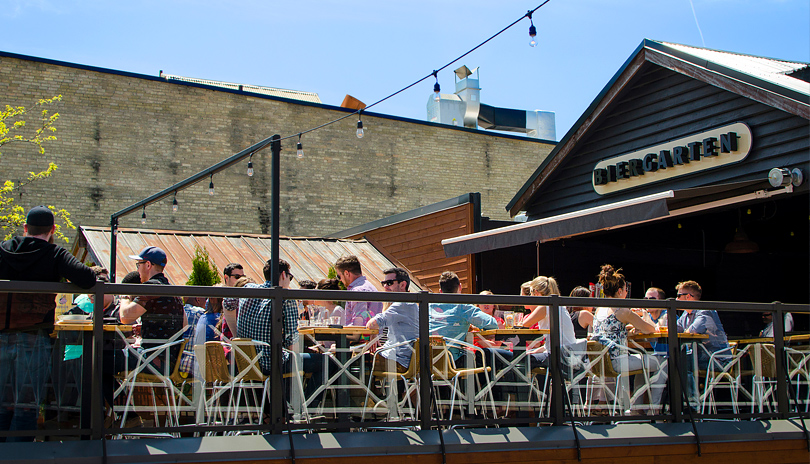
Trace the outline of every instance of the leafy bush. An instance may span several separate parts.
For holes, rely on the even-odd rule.
[[[206,286],[212,286],[221,282],[221,278],[215,264],[210,259],[209,254],[205,247],[201,248],[195,244],[195,254],[192,263],[192,271],[185,285]]]

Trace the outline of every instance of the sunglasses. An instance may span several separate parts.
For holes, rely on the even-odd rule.
[[[136,264],[136,268],[143,264],[147,263],[149,261],[137,261]]]
[[[239,278],[244,277],[244,274],[230,274],[229,277],[233,277],[238,279]]]
[[[679,293],[678,292],[677,297],[690,296],[692,295],[688,293]]]
[[[652,297],[644,297],[645,300],[654,300],[658,298]]]
[[[393,280],[388,280],[380,281],[380,283],[384,286],[390,286],[394,284],[396,282],[401,282],[401,280],[395,279]]]

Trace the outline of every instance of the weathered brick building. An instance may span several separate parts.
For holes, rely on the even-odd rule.
[[[52,108],[60,113],[56,142],[49,143],[44,158],[28,145],[6,145],[0,163],[1,178],[15,180],[54,161],[60,167],[52,179],[25,187],[18,201],[26,208],[43,203],[68,209],[77,225],[109,225],[110,214],[175,183],[275,133],[287,136],[334,119],[346,113],[342,108],[147,76],[0,52],[0,82],[4,88],[2,104],[32,106],[37,99],[61,94],[64,98]],[[296,158],[294,138],[283,143],[281,189],[281,233],[292,236],[318,236],[470,192],[482,192],[482,214],[497,219],[508,219],[504,206],[553,147],[551,142],[453,127],[371,113],[362,114],[367,136],[357,140],[353,117],[303,136],[305,158]],[[245,165],[214,175],[215,195],[209,197],[207,180],[179,193],[179,212],[171,213],[171,198],[146,209],[148,228],[256,233],[269,232],[270,156],[268,148],[252,158],[256,175],[248,178]],[[121,227],[140,227],[140,213],[121,219]]]

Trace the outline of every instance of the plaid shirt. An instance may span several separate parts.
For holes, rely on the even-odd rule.
[[[196,325],[201,316],[205,313],[205,309],[189,304],[184,304],[184,311],[188,321],[189,327],[184,334],[183,337],[186,341],[180,364],[179,371],[185,373],[189,373],[193,372],[195,360],[194,347],[194,338]]]
[[[248,338],[271,344],[271,313],[272,299],[264,299],[242,298],[239,302],[239,310],[237,318],[237,337],[242,338]],[[282,346],[286,348],[290,347],[297,342],[299,336],[298,331],[298,317],[300,302],[296,300],[285,300],[282,309],[283,318],[282,337]],[[265,373],[269,373],[271,361],[269,347],[257,346],[257,353],[262,353],[258,363]],[[269,281],[262,284],[246,284],[245,288],[271,288]],[[286,360],[288,353],[284,351],[282,359]]]

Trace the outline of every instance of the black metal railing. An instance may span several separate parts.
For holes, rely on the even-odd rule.
[[[33,435],[58,439],[69,436],[93,439],[131,432],[115,427],[105,427],[101,385],[104,346],[103,329],[103,298],[105,294],[130,295],[260,298],[273,300],[271,316],[272,326],[270,345],[271,358],[269,419],[261,424],[184,425],[172,427],[151,427],[139,429],[142,433],[170,433],[180,435],[233,432],[251,430],[274,434],[304,429],[311,432],[365,428],[418,427],[424,430],[452,426],[502,426],[547,423],[558,425],[575,422],[617,422],[639,418],[623,416],[590,417],[574,414],[566,388],[562,356],[559,307],[617,307],[667,309],[669,331],[667,335],[669,360],[668,367],[669,413],[645,418],[679,422],[698,419],[708,420],[725,418],[748,419],[807,417],[807,403],[798,405],[794,393],[810,387],[806,384],[798,390],[789,377],[786,361],[783,321],[785,312],[810,314],[810,305],[698,301],[576,298],[553,295],[549,297],[418,293],[356,292],[270,288],[250,288],[167,286],[98,283],[92,289],[84,290],[69,284],[14,281],[0,281],[0,293],[53,293],[74,294],[89,293],[95,295],[95,308],[92,315],[92,361],[87,372],[90,384],[89,404],[81,403],[81,413],[85,415],[78,427],[31,431],[0,431],[0,438]],[[302,424],[288,421],[283,387],[282,354],[282,304],[285,299],[306,300],[397,302],[413,303],[419,305],[419,350],[421,354],[419,370],[419,417],[415,420],[354,420],[350,418],[337,421]],[[433,413],[437,408],[432,404],[431,353],[429,322],[429,305],[435,303],[489,304],[521,306],[528,305],[544,305],[550,307],[550,335],[548,339],[551,353],[548,371],[551,377],[548,413],[531,414],[524,417],[498,418],[479,416],[440,421]],[[677,330],[677,311],[686,309],[743,312],[771,312],[773,316],[775,361],[775,407],[771,412],[699,414],[688,409],[684,393],[684,369],[677,360],[681,357]],[[14,407],[6,402],[2,407]]]

